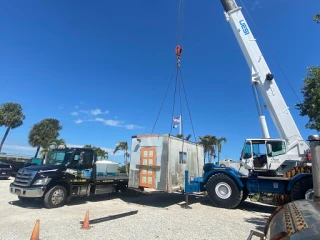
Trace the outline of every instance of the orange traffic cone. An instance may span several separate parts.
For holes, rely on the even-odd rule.
[[[83,229],[87,229],[85,230],[90,229],[89,220],[89,211],[87,211],[86,214],[83,224],[84,225],[80,228]]]
[[[37,220],[32,233],[30,240],[39,240],[39,227],[40,221],[39,219]]]

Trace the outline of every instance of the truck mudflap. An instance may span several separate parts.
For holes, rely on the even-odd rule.
[[[10,193],[14,194],[18,196],[29,198],[39,198],[43,196],[45,192],[46,187],[44,186],[35,187],[23,188],[15,185],[11,183],[9,187],[10,189]]]

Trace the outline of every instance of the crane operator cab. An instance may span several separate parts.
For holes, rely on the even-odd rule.
[[[245,142],[240,159],[241,163],[246,169],[250,170],[274,170],[278,168],[283,161],[281,160],[286,157],[286,145],[284,140],[278,139],[247,139]]]

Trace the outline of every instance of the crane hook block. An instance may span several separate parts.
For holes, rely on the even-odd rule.
[[[180,45],[178,45],[177,47],[176,45],[175,52],[178,58],[179,57],[180,57],[182,53],[182,49]]]

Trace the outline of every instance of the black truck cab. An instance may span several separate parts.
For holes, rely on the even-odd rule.
[[[88,196],[98,194],[105,194],[120,191],[124,191],[128,185],[128,175],[116,173],[115,176],[97,176],[96,166],[97,160],[96,152],[92,149],[88,148],[65,148],[63,149],[54,149],[48,152],[42,164],[19,169],[15,179],[10,185],[10,193],[17,195],[19,199],[23,201],[31,199],[42,199],[47,208],[60,207],[64,205],[66,200],[71,200],[72,197],[79,196]]]

